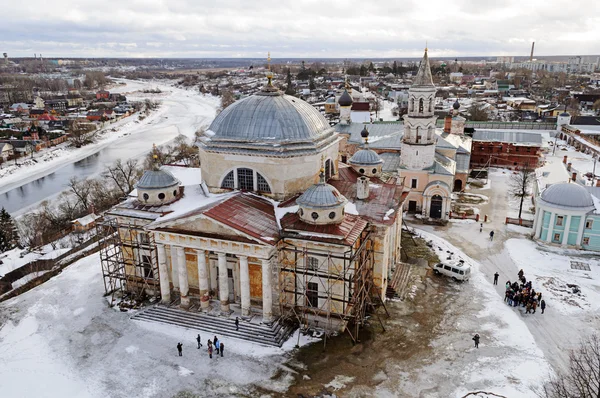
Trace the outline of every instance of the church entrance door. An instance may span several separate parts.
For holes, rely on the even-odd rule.
[[[418,202],[410,200],[408,204],[408,212],[411,213],[415,213],[417,210],[417,203]]]
[[[442,216],[442,210],[443,200],[441,196],[439,195],[434,195],[431,200],[430,213],[430,217],[433,218],[441,218]]]

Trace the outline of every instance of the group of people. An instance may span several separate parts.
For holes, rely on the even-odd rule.
[[[523,270],[521,269],[518,274],[519,281],[511,282],[512,281],[507,281],[504,301],[510,306],[516,307],[520,305],[526,308],[525,314],[536,313],[538,306],[541,310],[543,315],[546,307],[545,300],[542,299],[542,292],[536,292],[532,286],[532,282],[526,280]]]
[[[225,346],[223,342],[221,342],[215,335],[213,340],[209,339],[207,341],[207,347],[210,360],[213,356],[213,352],[218,356],[224,357],[224,350]],[[197,344],[197,349],[199,349],[203,346],[201,342],[201,337],[199,333],[196,338]],[[182,349],[183,345],[180,341],[177,345],[178,355],[182,357]]]

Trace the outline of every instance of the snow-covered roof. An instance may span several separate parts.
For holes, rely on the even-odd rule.
[[[200,185],[202,182],[202,177],[201,168],[189,167],[173,165],[165,165],[160,168],[172,174],[175,178],[181,182],[181,186],[185,186]]]
[[[590,193],[581,185],[574,183],[558,183],[550,186],[543,191],[540,198],[546,204],[556,207],[568,209],[579,208],[587,208],[594,207],[594,202]]]
[[[540,133],[534,132],[510,131],[480,130],[476,130],[473,136],[473,141],[482,142],[502,142],[511,143],[515,145],[542,146],[542,138]]]
[[[93,213],[92,213],[82,217],[78,218],[72,221],[72,223],[78,223],[81,225],[86,226],[90,224],[100,217],[100,216]]]

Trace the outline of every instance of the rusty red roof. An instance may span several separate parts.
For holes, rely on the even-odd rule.
[[[297,213],[288,213],[280,219],[284,237],[292,237],[322,242],[347,245],[350,246],[354,244],[362,232],[368,225],[367,221],[356,215],[346,214],[340,224],[318,225],[309,224],[301,220]]]
[[[368,199],[364,200],[357,199],[356,194],[356,179],[358,175],[354,170],[349,167],[339,167],[339,179],[330,179],[329,182],[332,185],[351,202],[354,203],[359,214],[362,218],[375,223],[388,225],[393,224],[398,213],[401,209],[401,207],[408,194],[403,192],[403,187],[399,185],[384,183],[378,178],[370,178],[369,193]],[[395,211],[389,215],[388,213],[391,208]]]
[[[279,238],[279,230],[272,202],[251,194],[239,193],[203,211],[204,215],[260,240],[274,246]]]

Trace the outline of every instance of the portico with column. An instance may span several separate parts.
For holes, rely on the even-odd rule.
[[[262,295],[262,319],[264,323],[272,323],[276,316],[276,309],[273,305],[274,289],[278,289],[276,274],[273,269],[273,258],[276,258],[274,246],[204,238],[188,235],[155,231],[155,240],[157,244],[160,288],[163,303],[169,303],[172,298],[171,291],[179,292],[182,308],[186,309],[190,307],[190,298],[200,299],[200,311],[210,311],[209,291],[213,291],[218,299],[217,307],[221,315],[228,315],[232,313],[232,302],[231,297],[236,297],[233,301],[240,306],[242,318],[252,317],[251,298],[251,285],[249,256],[260,262]],[[196,260],[193,268],[197,268],[197,279],[190,276],[192,265],[186,259],[186,252],[195,254]],[[216,255],[216,279],[212,276],[209,263]],[[171,275],[169,275],[166,252],[171,252]],[[235,296],[230,290],[230,274],[234,277]],[[232,259],[236,259],[231,274],[227,270],[232,268]],[[178,286],[171,282],[177,277]],[[235,302],[238,297],[240,302]]]

